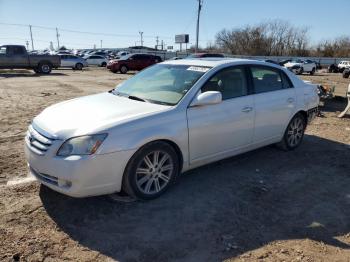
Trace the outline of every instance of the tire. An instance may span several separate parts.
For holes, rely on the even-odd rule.
[[[300,71],[296,74],[299,75],[303,74],[304,71],[303,68],[300,68]]]
[[[122,65],[120,68],[120,72],[123,74],[126,74],[128,71],[128,67],[126,65]]]
[[[125,170],[123,177],[123,190],[131,196],[143,200],[149,200],[157,198],[166,191],[175,179],[179,171],[179,159],[173,147],[167,143],[159,141],[155,141],[148,144],[139,149],[130,160]]]
[[[83,64],[82,63],[78,63],[75,65],[75,69],[78,70],[82,70],[83,68]]]
[[[281,148],[286,151],[288,151],[296,149],[301,143],[303,139],[306,126],[307,122],[304,116],[300,113],[297,113],[292,119],[289,123],[285,131],[283,138],[279,144],[277,145]]]
[[[44,62],[42,63],[40,63],[38,67],[38,68],[40,71],[40,73],[45,74],[50,74],[52,69],[52,67],[50,63]]]
[[[349,78],[350,72],[343,71],[342,75],[344,79],[345,78]]]
[[[316,69],[314,67],[310,73],[310,75],[314,75],[316,71]]]
[[[106,67],[107,65],[107,63],[106,62],[102,62],[101,65],[101,67]]]

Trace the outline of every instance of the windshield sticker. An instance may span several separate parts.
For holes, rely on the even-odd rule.
[[[189,66],[191,67],[187,68],[187,70],[192,71],[202,72],[204,73],[208,71],[210,69],[206,67],[193,66]]]

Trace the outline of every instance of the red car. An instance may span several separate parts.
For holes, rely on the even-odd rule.
[[[119,72],[123,74],[127,73],[130,70],[137,70],[135,71],[141,70],[147,67],[157,63],[162,62],[162,61],[161,57],[153,55],[147,54],[132,54],[124,56],[117,60],[112,60],[107,64],[107,68],[111,71],[115,73]]]

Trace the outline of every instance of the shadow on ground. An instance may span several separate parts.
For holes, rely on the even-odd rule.
[[[0,79],[1,77],[5,78],[20,77],[32,77],[51,76],[66,76],[66,74],[52,71],[50,74],[36,74],[35,72],[27,70],[0,70]]]
[[[341,248],[348,249],[348,244],[339,241],[334,237],[350,232],[350,172],[350,161],[350,151],[347,145],[313,136],[305,136],[304,144],[298,149],[292,152],[283,152],[273,147],[264,148],[193,170],[181,176],[173,187],[164,195],[154,201],[126,203],[112,202],[105,197],[98,197],[83,199],[74,199],[59,194],[45,187],[41,187],[40,196],[48,215],[57,223],[58,227],[82,245],[119,261],[216,261],[237,256],[245,252],[256,249],[276,240],[301,239],[308,238]],[[234,248],[227,251],[227,241]]]

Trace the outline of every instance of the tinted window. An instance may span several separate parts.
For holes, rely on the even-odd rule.
[[[9,54],[16,55],[20,55],[24,53],[23,50],[23,48],[19,46],[10,46],[12,47],[8,47],[9,51]]]
[[[265,67],[253,67],[255,66],[251,67],[251,72],[252,74],[255,93],[260,93],[274,91],[278,90],[283,89],[283,85],[281,77],[279,71],[271,68]]]
[[[282,80],[283,88],[293,88],[293,85],[290,79],[284,72],[280,72],[280,73]]]
[[[236,67],[224,69],[213,76],[202,88],[201,92],[212,91],[218,91],[222,93],[222,98],[223,100],[242,96],[247,95],[248,91],[246,77],[244,68]]]

